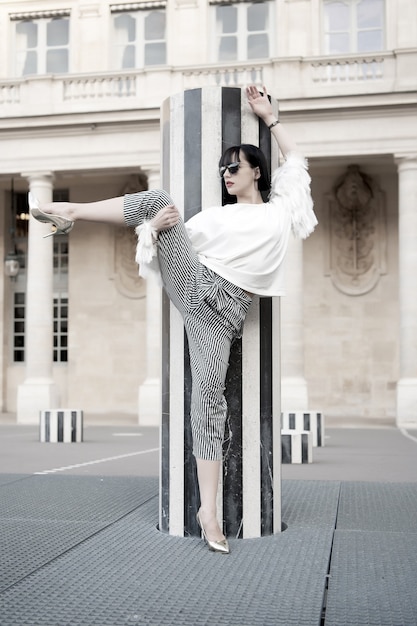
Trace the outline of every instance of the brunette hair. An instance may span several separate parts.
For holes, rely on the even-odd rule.
[[[270,178],[268,166],[264,153],[257,146],[250,144],[242,144],[233,146],[225,150],[219,162],[219,167],[239,160],[239,153],[242,152],[253,170],[258,166],[260,173],[260,177],[258,180],[258,188],[261,193],[264,202],[267,202],[270,191]],[[235,203],[237,198],[229,194],[225,185],[223,176],[222,178],[222,196],[223,204]]]

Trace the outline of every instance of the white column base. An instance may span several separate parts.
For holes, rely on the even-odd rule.
[[[417,378],[403,378],[398,381],[397,386],[397,406],[396,423],[399,428],[417,428]]]
[[[52,380],[46,379],[41,379],[37,380],[33,379],[25,382],[18,387],[17,398],[17,424],[39,424],[40,416],[40,411],[57,408],[59,407],[59,391],[57,386]]]
[[[308,409],[308,390],[307,383],[304,377],[283,377],[281,383],[281,411],[304,411]]]
[[[160,426],[161,416],[161,391],[160,380],[157,378],[149,378],[139,387],[138,398],[138,424],[142,426]]]

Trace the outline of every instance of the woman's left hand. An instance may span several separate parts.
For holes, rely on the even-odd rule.
[[[154,218],[150,222],[152,226],[156,229],[158,233],[161,231],[170,229],[178,223],[180,219],[180,215],[178,210],[175,205],[168,205],[161,209]]]
[[[260,93],[258,89],[255,85],[251,85],[246,88],[246,93],[249,105],[251,106],[252,110],[257,116],[266,121],[272,116],[273,116],[273,112],[271,104],[268,98],[267,91],[265,86],[263,86],[263,93]]]

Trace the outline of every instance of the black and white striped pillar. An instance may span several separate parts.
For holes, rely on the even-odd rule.
[[[259,537],[281,531],[281,480],[279,329],[280,325],[279,298],[255,298],[248,313],[242,339],[233,344],[227,381],[228,416],[225,435],[223,473],[218,495],[218,509],[227,537]],[[218,163],[222,153],[229,146],[241,143],[252,143],[261,147],[273,169],[278,165],[278,150],[267,127],[251,111],[241,88],[204,87],[180,93],[166,100],[162,107],[162,187],[168,191],[183,214],[185,221],[204,208],[222,204],[221,182],[218,175]],[[180,314],[164,295],[162,355],[163,360],[160,495],[160,529],[176,536],[196,536],[200,534],[195,517],[199,504],[199,497],[189,418],[191,383],[187,343]]]
[[[40,411],[40,442],[59,443],[81,443],[83,440],[83,411],[78,409],[50,409]]]

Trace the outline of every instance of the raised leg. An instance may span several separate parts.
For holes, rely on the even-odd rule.
[[[58,202],[45,204],[40,207],[43,212],[55,214],[64,217],[73,221],[80,221],[78,220],[103,222],[121,225],[125,225],[124,212],[124,197],[116,197],[114,198],[96,202],[84,203]]]

